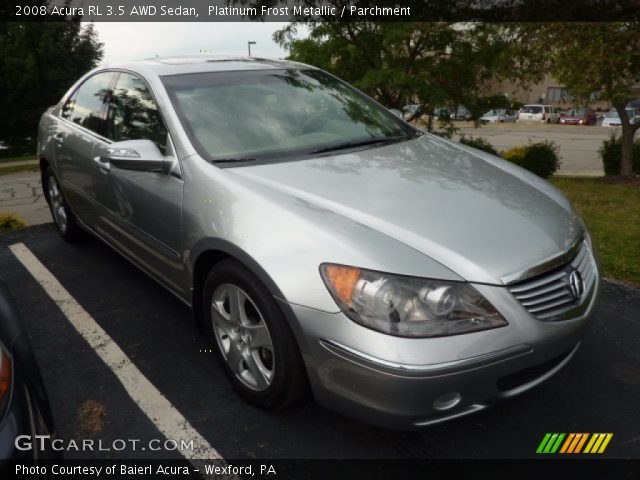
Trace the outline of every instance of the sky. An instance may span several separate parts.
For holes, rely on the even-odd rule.
[[[95,26],[99,36],[99,40],[104,43],[104,57],[101,64],[149,57],[207,53],[213,55],[247,55],[247,41],[256,41],[251,47],[252,56],[268,58],[283,58],[287,53],[273,41],[272,36],[275,31],[287,25],[286,23],[266,22],[225,22],[173,23],[97,22]],[[299,32],[298,37],[305,36],[305,30]]]

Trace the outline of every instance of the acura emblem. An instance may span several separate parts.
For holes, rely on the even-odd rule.
[[[573,270],[569,275],[569,288],[571,292],[575,299],[580,299],[584,292],[584,283],[582,278],[578,270]]]

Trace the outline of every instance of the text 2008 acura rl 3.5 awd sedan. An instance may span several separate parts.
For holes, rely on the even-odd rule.
[[[199,324],[211,335],[230,381],[245,399],[262,407],[279,408],[301,399],[309,388],[319,403],[366,422],[397,429],[416,428],[476,412],[537,385],[561,369],[575,354],[598,297],[600,279],[588,231],[568,200],[547,182],[494,156],[416,130],[371,99],[328,73],[303,64],[257,59],[196,57],[153,59],[101,67],[85,75],[41,118],[38,149],[45,193],[60,234],[71,241],[86,229],[115,249],[191,307]]]

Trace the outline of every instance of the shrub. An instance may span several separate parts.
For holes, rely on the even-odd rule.
[[[605,175],[617,175],[620,173],[620,169],[622,156],[622,138],[616,136],[615,132],[612,132],[609,139],[605,140],[598,151],[600,158],[602,159]],[[633,164],[632,169],[635,174],[640,174],[640,141],[636,141],[634,144],[633,155]]]
[[[6,231],[25,227],[26,225],[20,218],[12,214],[0,214],[0,231]]]
[[[510,149],[506,151],[501,152],[501,157],[505,159],[514,163],[522,163],[522,158],[523,160],[526,150],[526,146],[521,146],[519,147],[515,147]]]
[[[483,151],[497,156],[499,155],[497,150],[484,138],[480,137],[475,137],[470,136],[468,137],[461,135],[459,142],[463,144]]]
[[[530,143],[526,146],[516,147],[502,153],[503,158],[530,171],[543,178],[548,178],[555,173],[561,164],[558,154],[558,147],[553,141],[545,141],[544,142]]]

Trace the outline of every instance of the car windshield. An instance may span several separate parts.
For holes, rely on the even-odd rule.
[[[385,109],[336,78],[317,70],[278,69],[270,70],[215,72],[166,76],[162,80],[192,141],[200,153],[211,161],[243,161],[280,158],[328,152],[360,146],[381,144],[408,139],[419,133]]]
[[[523,113],[536,114],[542,113],[544,111],[543,110],[542,106],[533,106],[529,105],[531,106],[524,106],[522,110]]]
[[[585,116],[586,114],[586,110],[584,109],[575,109],[570,112],[571,117],[572,116]]]
[[[619,118],[619,115],[617,111],[613,109],[609,111],[608,111],[606,115],[606,118]]]

